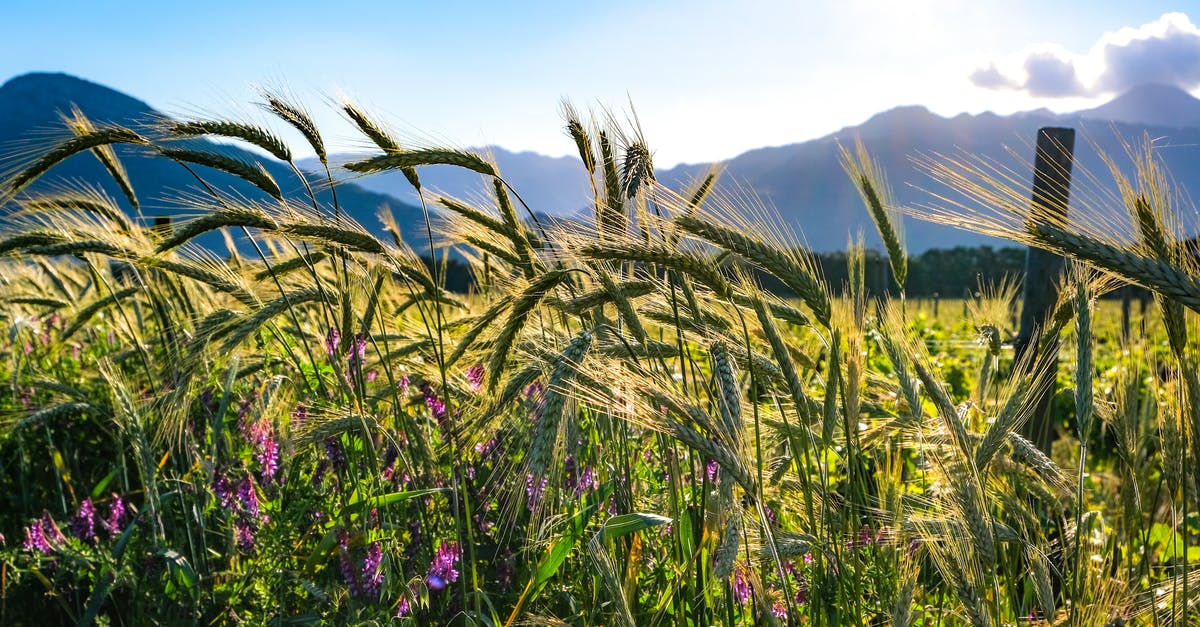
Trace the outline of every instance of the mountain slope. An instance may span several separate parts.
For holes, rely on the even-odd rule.
[[[1079,112],[1079,117],[1092,120],[1101,120],[1167,128],[1193,128],[1200,127],[1200,101],[1178,87],[1155,84],[1148,84],[1135,87],[1113,99],[1109,102],[1096,108]]]
[[[27,160],[33,151],[43,151],[49,147],[48,141],[68,136],[59,116],[76,106],[94,122],[109,122],[130,126],[136,130],[161,119],[161,115],[145,103],[115,90],[65,74],[33,73],[14,78],[0,87],[0,172],[10,172]],[[181,166],[161,157],[151,157],[135,147],[117,146],[117,150],[139,199],[143,213],[146,217],[195,213],[180,201],[180,194],[196,194],[202,191],[195,179]],[[372,230],[381,231],[376,214],[382,209],[390,209],[404,232],[418,233],[415,226],[422,216],[420,209],[391,197],[353,185],[340,185],[337,190],[339,203],[345,214]],[[76,155],[56,166],[34,185],[32,191],[54,189],[74,180],[99,185],[128,210],[133,210],[108,174],[90,153]],[[305,185],[286,164],[228,144],[197,140],[189,145],[251,162],[259,161],[276,180],[286,197],[306,203]],[[214,187],[250,199],[263,200],[269,198],[256,188],[230,175],[205,168],[196,168]],[[317,192],[320,203],[332,207],[332,196],[326,190]],[[215,248],[221,240],[215,233],[202,238],[202,243]],[[308,183],[320,191],[324,177],[313,176]]]

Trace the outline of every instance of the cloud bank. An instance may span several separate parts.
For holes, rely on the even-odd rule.
[[[984,89],[1023,91],[1034,97],[1049,98],[1086,97],[1123,92],[1136,85],[1154,83],[1172,85],[1189,91],[1200,87],[1200,31],[1184,13],[1167,13],[1154,22],[1135,28],[1127,28],[1103,35],[1086,54],[1074,54],[1058,46],[1048,45],[1028,49],[1013,59],[977,69],[969,76],[972,83]]]

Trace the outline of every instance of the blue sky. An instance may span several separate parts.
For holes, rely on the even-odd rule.
[[[1079,2],[944,0],[741,1],[593,2],[202,2],[7,2],[0,6],[0,81],[31,71],[63,71],[124,91],[168,112],[256,116],[254,85],[284,86],[311,109],[335,150],[362,147],[328,102],[346,94],[393,125],[402,136],[463,146],[491,143],[555,155],[572,153],[558,113],[559,100],[567,97],[579,108],[604,107],[623,112],[631,100],[659,165],[725,159],[755,147],[807,140],[865,120],[873,113],[899,105],[922,104],[943,115],[991,110],[1003,113],[1039,107],[1072,111],[1112,96],[1103,44],[1179,36],[1180,46],[1163,48],[1162,55],[1189,55],[1192,32],[1178,25],[1200,22],[1200,13],[1179,2]],[[1033,75],[1037,70],[1056,80],[1064,67],[1079,79],[1076,88],[1049,93]],[[1187,74],[1178,80],[1195,93],[1200,77]],[[1160,21],[1171,11],[1188,14],[1184,20]]]

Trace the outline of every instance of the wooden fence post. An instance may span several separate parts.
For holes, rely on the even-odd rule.
[[[1037,138],[1031,204],[1031,221],[1049,217],[1052,221],[1066,223],[1075,133],[1071,128],[1046,127],[1039,129]],[[1036,350],[1035,334],[1049,319],[1058,300],[1058,291],[1064,272],[1064,259],[1059,255],[1032,247],[1027,250],[1020,328],[1014,347],[1018,359],[1028,350]],[[1024,429],[1024,434],[1044,451],[1049,452],[1052,441],[1054,424],[1051,408],[1056,372],[1053,366],[1045,375],[1050,378],[1050,385],[1045,386]],[[1053,365],[1057,356],[1057,346],[1048,346],[1049,355],[1030,355],[1032,362],[1047,357]]]

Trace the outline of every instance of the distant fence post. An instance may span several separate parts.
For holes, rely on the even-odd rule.
[[[1040,216],[1048,216],[1066,222],[1075,134],[1071,128],[1046,127],[1039,129],[1037,138],[1031,204],[1031,221]],[[1064,259],[1059,255],[1032,247],[1027,250],[1020,328],[1015,344],[1015,351],[1018,359],[1028,350],[1036,350],[1037,346],[1031,346],[1037,330],[1043,328],[1051,315],[1058,299],[1058,288],[1064,272]],[[1052,440],[1053,420],[1050,414],[1056,376],[1055,370],[1046,373],[1052,383],[1043,390],[1035,405],[1035,409],[1024,429],[1024,434],[1044,451],[1049,452]],[[1053,363],[1057,356],[1057,346],[1049,346],[1050,354],[1045,356]],[[1039,356],[1029,355],[1036,361]]]

